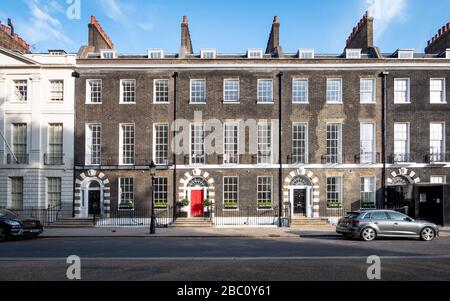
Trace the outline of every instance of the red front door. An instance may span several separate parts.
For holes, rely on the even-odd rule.
[[[191,193],[191,216],[203,216],[204,212],[203,201],[204,191],[202,190],[192,190]]]

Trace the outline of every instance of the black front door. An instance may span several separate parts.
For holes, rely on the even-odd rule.
[[[91,215],[100,215],[101,213],[101,202],[100,191],[89,191],[89,209],[88,214]]]
[[[293,191],[293,195],[294,201],[293,199],[294,210],[294,214],[301,214],[306,215],[306,189],[296,189]]]

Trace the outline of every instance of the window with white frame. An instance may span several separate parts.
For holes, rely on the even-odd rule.
[[[91,80],[87,80],[86,83],[86,103],[94,104],[98,104],[102,103],[102,80],[98,79],[93,79]]]
[[[154,102],[157,103],[169,103],[169,80],[165,79],[157,79],[155,80],[154,81]]]
[[[430,123],[430,162],[441,162],[445,161],[445,124],[443,123]]]
[[[308,163],[308,125],[305,123],[293,123],[292,132],[292,164],[304,164]]]
[[[263,57],[263,53],[262,49],[248,49],[247,53],[247,57],[250,59],[261,59]]]
[[[446,182],[446,176],[430,176],[430,183],[435,184],[445,184]]]
[[[259,79],[258,81],[257,98],[257,102],[260,103],[272,103],[273,101],[273,80],[271,79]]]
[[[49,125],[49,131],[48,144],[49,142],[48,148],[49,154],[47,154],[47,163],[50,165],[63,165],[63,124],[59,123],[53,123]]]
[[[120,127],[120,164],[125,165],[133,165],[135,160],[135,124],[121,124]]]
[[[257,128],[257,149],[258,147],[257,162],[259,164],[272,164],[272,124],[265,122],[261,122],[263,123],[258,123]]]
[[[13,124],[12,129],[13,138],[12,141],[12,149],[17,160],[19,164],[27,164],[28,162],[27,139],[27,124],[23,123],[16,123],[18,124]]]
[[[360,195],[362,208],[374,208],[376,205],[376,178],[374,177],[361,177]]]
[[[101,59],[115,59],[117,56],[116,51],[112,50],[102,50],[100,51],[101,55]]]
[[[375,86],[376,80],[374,79],[360,79],[360,103],[376,103]]]
[[[346,58],[349,59],[360,59],[361,57],[361,49],[346,49]]]
[[[298,53],[300,59],[313,59],[315,56],[314,50],[312,49],[300,49]]]
[[[130,177],[126,178],[119,178],[119,209],[122,210],[133,209],[134,207],[134,178]]]
[[[14,83],[14,93],[15,101],[20,102],[27,102],[28,98],[28,81],[26,80],[15,80]]]
[[[164,57],[164,50],[162,49],[152,49],[148,50],[148,58],[151,59],[163,59]]]
[[[406,49],[407,50],[403,49],[405,50],[398,50],[398,58],[401,59],[413,59],[414,57],[414,50]]]
[[[87,165],[101,165],[101,124],[87,124],[86,129],[86,156],[85,160]]]
[[[205,164],[205,137],[204,124],[200,123],[194,123],[192,124],[191,125],[191,164]]]
[[[446,49],[445,53],[445,57],[446,59],[450,59],[450,49]]]
[[[132,79],[128,80],[121,80],[120,82],[120,86],[121,92],[120,90],[121,95],[120,102],[123,103],[135,103],[136,85],[136,80]]]
[[[206,86],[206,81],[203,79],[192,79],[190,83],[190,102],[193,103],[205,103],[206,101],[206,90],[205,92]]]
[[[326,164],[342,164],[342,124],[338,123],[331,123],[327,125],[327,147]]]
[[[166,177],[156,177],[154,181],[154,191],[153,189],[155,207],[158,208],[166,208],[168,203],[168,178]]]
[[[343,197],[342,199],[343,183],[342,177],[328,177],[327,180],[327,188],[326,192],[327,200],[327,207],[331,209],[336,208],[342,208],[343,202],[342,204]]]
[[[154,161],[156,165],[168,165],[168,160],[169,152],[168,154],[169,146],[169,124],[155,124],[154,127]]]
[[[63,102],[64,100],[64,81],[62,80],[51,80],[50,83],[50,100],[53,102]]]
[[[400,103],[398,104],[405,103],[410,103],[410,97],[409,93],[410,87],[410,80],[408,79],[395,79],[394,82],[394,103]]]
[[[238,164],[239,162],[238,142],[239,132],[239,128],[238,124],[232,123],[224,123],[224,145],[223,164]]]
[[[61,178],[54,177],[51,177],[47,178],[47,196],[48,208],[58,208],[61,204]]]
[[[239,206],[239,178],[237,177],[223,177],[223,195],[224,209],[237,209]]]
[[[375,123],[361,123],[360,126],[360,163],[364,164],[371,163],[375,162]]]
[[[239,102],[240,100],[240,83],[239,79],[225,79],[224,82],[224,102]]]
[[[257,177],[257,204],[259,209],[272,208],[272,177],[266,176],[262,177]]]
[[[409,123],[395,123],[394,126],[394,162],[409,162]]]
[[[326,99],[327,103],[342,103],[342,79],[327,79],[326,92]]]
[[[433,103],[446,103],[445,86],[445,79],[430,79],[430,102]]]
[[[12,177],[10,178],[11,188],[11,205],[10,209],[22,210],[23,208],[23,177]]]
[[[201,58],[204,59],[215,59],[216,57],[216,50],[212,49],[202,49],[201,52]]]
[[[308,103],[308,79],[293,79],[292,86],[292,102],[295,103]]]

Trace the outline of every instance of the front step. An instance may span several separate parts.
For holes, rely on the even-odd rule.
[[[178,218],[175,222],[175,223],[171,225],[171,227],[180,228],[202,228],[211,227],[212,225],[211,221],[207,219],[203,218]]]
[[[87,219],[71,218],[68,218],[64,219],[59,219],[54,223],[47,227],[48,228],[90,228],[94,227],[93,219]]]
[[[328,219],[316,218],[295,218],[291,220],[291,227],[311,226],[323,226],[330,225]]]

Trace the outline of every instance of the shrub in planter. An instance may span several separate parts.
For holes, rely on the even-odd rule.
[[[206,208],[207,207],[212,205],[212,202],[207,198],[203,200],[203,204]]]
[[[125,202],[124,202],[119,205],[119,209],[122,210],[132,210],[133,208],[133,203],[129,201]]]
[[[234,209],[238,208],[238,203],[237,201],[234,201],[230,202],[224,202],[224,208],[227,209]]]
[[[182,199],[182,200],[178,202],[178,206],[181,208],[189,206],[190,202],[188,199]]]
[[[155,208],[167,208],[167,202],[155,202]]]
[[[327,208],[334,209],[338,209],[342,207],[342,202],[338,201],[330,201],[332,202],[328,202],[327,206],[329,207]]]
[[[258,202],[258,208],[267,209],[272,208],[272,203],[270,202]]]

